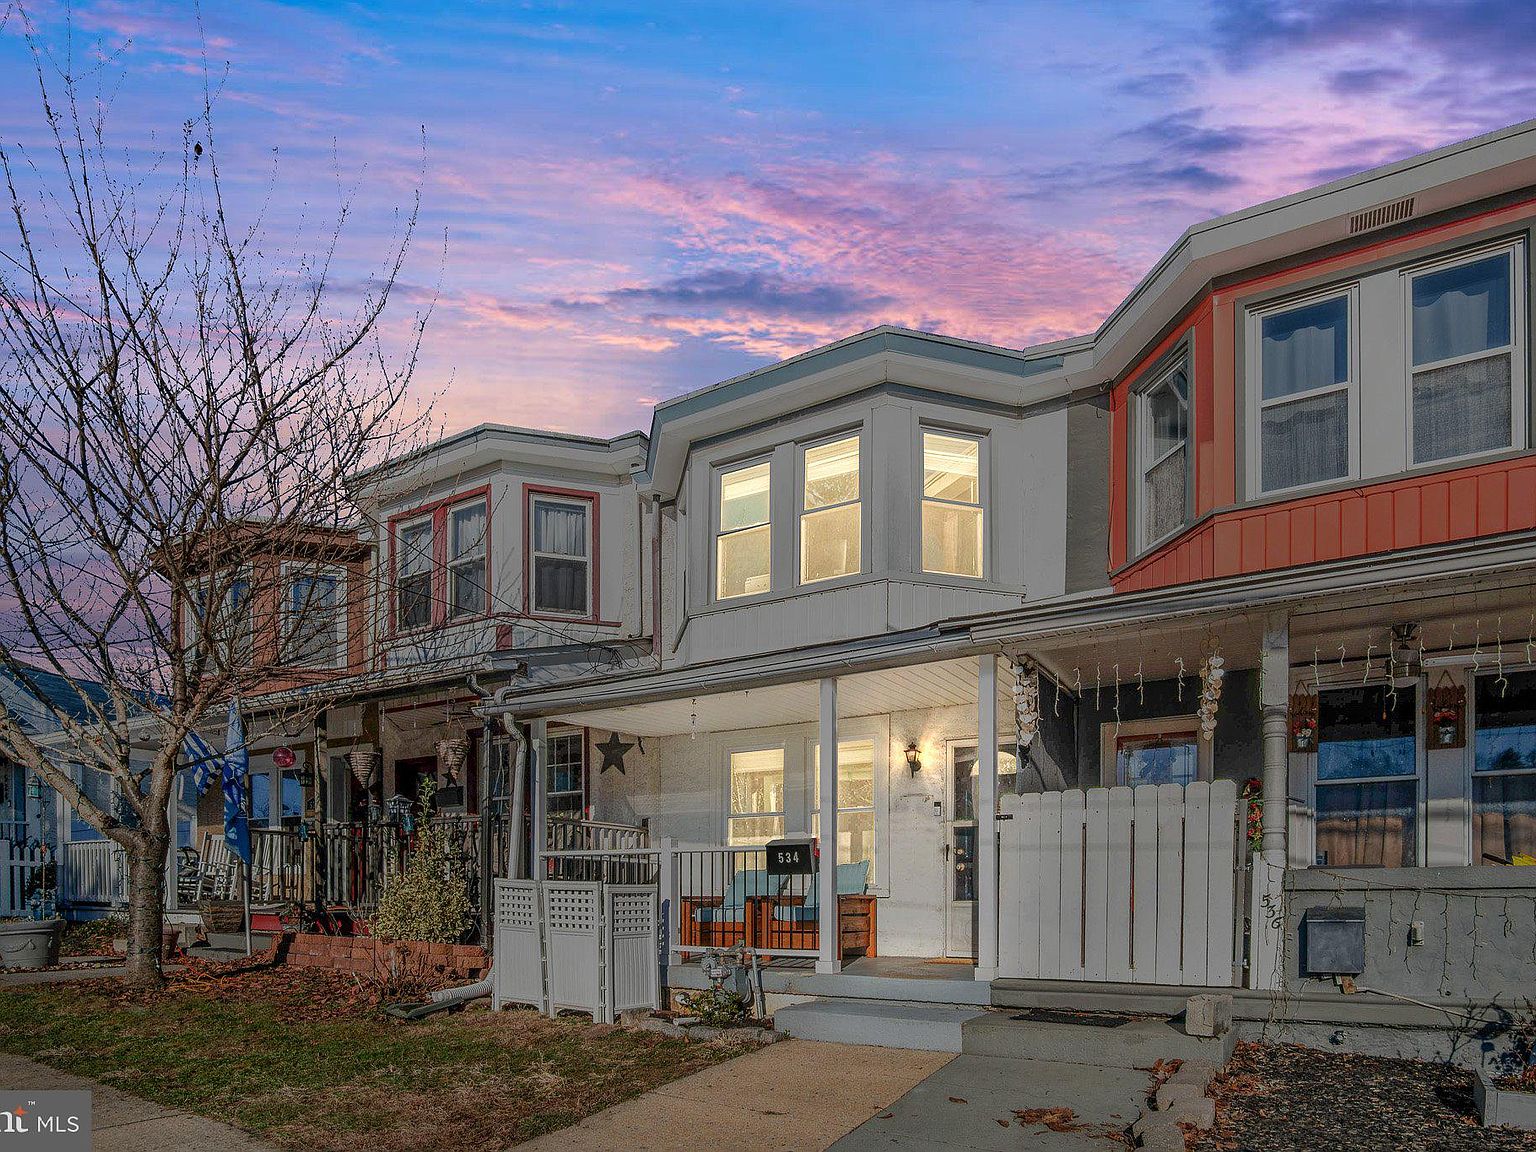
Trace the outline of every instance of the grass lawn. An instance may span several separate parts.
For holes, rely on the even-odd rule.
[[[164,993],[129,993],[112,980],[0,988],[0,1048],[88,1076],[135,1095],[226,1121],[285,1146],[356,1151],[360,1140],[372,1152],[400,1149],[497,1149],[573,1123],[589,1114],[737,1054],[740,1048],[676,1040],[648,1032],[594,1026],[583,1017],[551,1020],[528,1010],[493,1014],[480,1007],[410,1025],[381,1015],[367,989],[351,977],[323,971],[276,968],[216,977],[205,971],[175,978]]]

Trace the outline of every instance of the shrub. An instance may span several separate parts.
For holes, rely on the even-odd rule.
[[[420,818],[414,844],[408,848],[402,871],[385,884],[373,922],[373,933],[387,940],[408,940],[432,943],[454,943],[461,939],[469,925],[472,910],[468,894],[467,874],[447,828],[435,827],[427,819],[431,805],[431,788],[426,787],[419,803]]]
[[[715,1028],[730,1028],[743,1023],[747,1019],[749,1002],[746,997],[719,987],[691,993],[679,993],[677,999],[687,1013],[697,1017],[704,1026]]]

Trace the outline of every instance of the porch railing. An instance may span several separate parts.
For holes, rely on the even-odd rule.
[[[549,821],[546,840],[548,852],[605,852],[644,849],[651,845],[647,829],[619,823],[588,820],[557,819]]]
[[[819,924],[816,912],[815,875],[780,877],[768,875],[766,847],[711,846],[678,848],[672,851],[671,884],[664,896],[669,901],[671,951],[685,957],[710,949],[744,946],[763,956],[814,957],[818,954]]]
[[[109,840],[91,841],[65,841],[60,854],[60,896],[63,903],[104,907],[121,907],[127,904],[126,853],[121,846]]]
[[[662,869],[662,852],[658,849],[640,847],[605,851],[573,851],[549,852],[544,855],[544,880],[598,882],[611,885],[653,885],[659,883]]]
[[[29,910],[29,904],[34,894],[51,895],[43,891],[54,883],[51,873],[53,863],[51,855],[45,847],[34,844],[28,845],[9,840],[0,840],[0,917],[25,916]]]

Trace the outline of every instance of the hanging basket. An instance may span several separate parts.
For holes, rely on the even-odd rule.
[[[1304,753],[1314,751],[1316,747],[1319,721],[1317,696],[1306,683],[1302,681],[1289,698],[1289,747],[1291,752]]]
[[[435,745],[435,753],[440,767],[445,773],[449,782],[454,785],[460,781],[463,769],[467,762],[470,746],[469,740],[461,737],[438,740]]]
[[[350,768],[359,786],[364,789],[368,788],[379,765],[382,756],[379,752],[369,749],[353,749],[348,756]]]
[[[1455,680],[1447,670],[1442,670],[1436,683],[1426,695],[1427,724],[1431,746],[1443,749],[1457,749],[1465,747],[1466,739],[1465,725],[1466,705],[1466,687]]]

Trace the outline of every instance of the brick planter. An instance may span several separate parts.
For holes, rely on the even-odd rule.
[[[343,937],[298,933],[289,940],[284,963],[293,967],[322,968],[377,977],[414,976],[450,982],[470,982],[482,978],[489,969],[489,957],[479,945],[440,944],[411,941],[386,941],[366,936]]]

